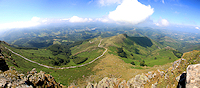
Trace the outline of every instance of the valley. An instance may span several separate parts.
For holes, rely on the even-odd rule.
[[[59,69],[68,69],[72,68],[81,67],[92,63],[103,56],[107,51],[107,48],[102,47],[100,46],[101,44],[102,39],[101,41],[100,39],[100,44],[99,42],[98,47],[103,48],[106,50],[99,56],[91,61],[90,59],[90,62],[80,65],[76,66],[64,67],[53,67],[45,65],[42,64],[31,60],[19,54],[14,52],[6,47],[3,47],[8,50],[14,54],[21,57],[22,58],[32,63],[33,63],[37,64],[46,68]],[[86,57],[85,53],[84,56]],[[84,51],[86,51],[85,49]],[[36,54],[35,52],[34,54]],[[46,62],[45,60],[44,62]],[[91,42],[90,41],[90,43],[91,43]],[[79,53],[80,53],[80,52],[79,51]],[[83,52],[82,51],[82,53],[83,53]],[[77,55],[77,54],[76,53],[76,55]],[[41,56],[42,56],[42,55],[41,54]],[[89,57],[89,56],[88,55],[88,57]],[[85,62],[85,61],[84,60],[84,62]],[[73,63],[73,62],[72,61],[72,63]],[[70,63],[69,62],[69,64],[70,64]]]

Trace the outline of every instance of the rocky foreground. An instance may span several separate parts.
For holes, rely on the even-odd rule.
[[[34,88],[38,87],[43,88],[56,88],[54,87],[58,88],[63,87],[58,83],[57,83],[51,75],[47,74],[44,72],[43,71],[37,72],[35,68],[34,68],[29,72],[26,73],[28,74],[24,74],[17,72],[19,71],[16,71],[14,67],[11,67],[9,68],[5,61],[4,56],[1,52],[1,49],[0,51],[0,88]]]
[[[154,72],[149,72],[145,74],[137,75],[133,78],[127,81],[125,80],[120,81],[120,79],[116,78],[110,78],[106,77],[102,79],[99,83],[95,83],[95,84],[89,82],[86,88],[145,88],[143,87],[147,88],[151,87],[152,88],[160,88],[160,85],[159,87],[157,86],[160,82],[158,78],[161,78],[162,80],[162,77],[167,80],[169,80],[170,79],[168,74],[166,74],[162,71],[158,70]],[[177,88],[175,87],[185,88],[186,85],[186,88],[200,88],[200,64],[196,64],[194,65],[189,65],[187,69],[187,80],[186,82],[185,78],[181,79],[180,78],[181,75],[177,77],[176,76],[177,82],[178,84],[177,85],[169,86],[167,83],[166,88],[170,88],[172,87]],[[158,80],[152,84],[150,85],[152,86],[147,86],[149,82],[154,81],[154,80]],[[178,83],[179,82],[181,82],[182,79],[183,83],[184,84]]]
[[[43,71],[37,72],[35,68],[31,70],[31,71],[26,74],[24,74],[20,73],[13,68],[10,68],[10,69],[4,72],[0,71],[0,87],[7,88],[7,87],[9,88],[13,87],[11,88],[36,88],[34,87],[48,88],[46,87],[54,88],[54,87],[59,88],[62,86],[54,80],[54,77],[50,76],[52,75],[46,74]]]

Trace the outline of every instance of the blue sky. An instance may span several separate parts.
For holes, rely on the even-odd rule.
[[[0,29],[17,28],[29,27],[41,25],[50,23],[54,22],[69,22],[73,23],[82,22],[94,22],[98,21],[111,23],[126,24],[135,25],[145,23],[151,26],[165,27],[170,26],[192,26],[195,30],[200,28],[200,0],[0,0]]]

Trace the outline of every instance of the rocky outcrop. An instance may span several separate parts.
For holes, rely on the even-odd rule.
[[[111,88],[115,87],[116,88],[155,88],[186,88],[200,88],[200,64],[198,64],[200,61],[200,51],[190,51],[192,52],[185,53],[182,57],[182,58],[177,60],[173,62],[172,66],[165,70],[159,70],[159,69],[155,71],[150,71],[147,73],[139,74],[127,81],[123,80],[119,80],[119,78],[110,78],[106,77],[104,78],[98,83],[92,84],[94,83],[88,83],[87,88],[104,88],[106,87]],[[195,65],[190,65],[193,64]],[[187,73],[186,71],[187,68]],[[116,81],[117,80],[119,81]]]
[[[11,67],[10,69],[4,72],[1,72],[0,75],[0,87],[4,87],[4,88],[6,87],[11,88],[9,87],[16,88],[33,88],[37,87],[46,88],[55,88],[55,87],[59,88],[63,87],[58,83],[57,83],[51,75],[44,73],[46,72],[40,71],[38,74],[35,68],[31,70],[31,71],[26,74],[28,75],[22,74],[18,72],[13,68]]]
[[[5,56],[2,54],[1,49],[2,48],[0,45],[0,88],[8,88],[6,87],[11,88],[9,87],[16,88],[30,88],[35,87],[33,88],[37,87],[46,88],[46,87],[51,88],[58,87],[56,88],[63,87],[58,83],[57,83],[51,75],[44,73],[46,72],[41,71],[38,73],[34,67],[30,72],[27,72],[27,74],[23,74],[18,72],[19,71],[16,71],[14,67],[10,67],[10,69],[6,63],[5,59],[10,59],[12,60],[11,56],[6,56],[6,53]]]
[[[88,88],[143,88],[146,83],[149,82],[150,82],[150,80],[158,76],[164,76],[164,72],[159,70],[153,72],[149,72],[145,74],[141,74],[137,75],[131,79],[127,81],[126,80],[122,80],[118,78],[111,78],[105,77],[100,81],[98,82],[100,83],[96,83],[94,84],[89,82],[87,86],[85,87]],[[153,84],[152,83],[152,88],[156,88],[156,87],[158,83],[157,82]]]
[[[61,85],[55,81],[54,77],[50,76],[52,75],[46,74],[44,73],[46,72],[40,71],[38,74],[35,68],[34,68],[29,72],[28,73],[27,77],[26,75],[27,79],[26,82],[28,85],[32,85],[34,87],[38,86],[43,87],[49,87],[47,88],[51,87],[52,88],[57,87],[61,87]]]
[[[16,88],[24,88],[29,87],[27,88],[32,88],[32,86],[27,85],[26,82],[27,79],[26,78],[24,75],[25,74],[19,74],[15,69],[11,68],[9,68],[11,69],[4,72],[3,71],[0,75],[0,87],[4,87],[5,88],[6,87],[11,88],[9,87]]]
[[[200,64],[196,64],[194,65],[189,65],[187,69],[186,85],[186,88],[200,88]]]

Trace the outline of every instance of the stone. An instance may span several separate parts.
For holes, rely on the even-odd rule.
[[[87,88],[94,88],[94,85],[91,83],[89,81],[86,87]]]
[[[157,82],[153,84],[152,84],[151,88],[156,88],[156,87],[158,83]]]
[[[200,64],[197,64],[193,65],[189,65],[187,68],[187,75],[186,80],[187,84],[186,82],[186,88],[194,88],[195,87],[200,88]]]
[[[0,86],[1,88],[5,86],[6,85],[8,80],[4,77],[0,77]]]

